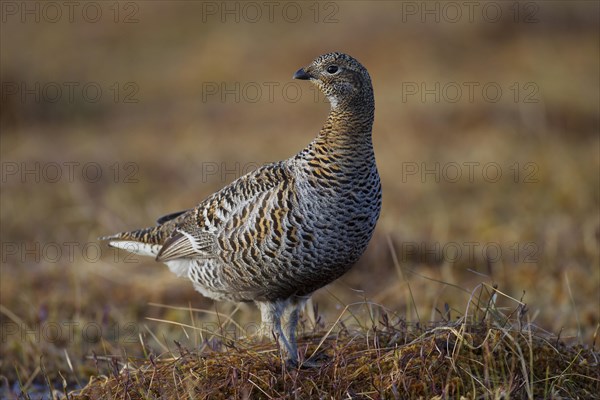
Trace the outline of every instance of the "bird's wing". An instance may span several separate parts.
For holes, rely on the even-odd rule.
[[[184,210],[182,211],[175,212],[162,216],[156,220],[157,225],[161,225],[176,218],[185,213],[189,211],[190,210]]]
[[[259,228],[258,221],[259,215],[265,215],[266,209],[275,208],[283,197],[282,193],[287,192],[292,185],[292,174],[284,162],[280,162],[266,165],[248,174],[241,177],[224,188],[206,199],[194,209],[174,217],[177,223],[169,236],[164,242],[160,251],[156,257],[157,261],[164,262],[184,258],[214,257],[218,252],[215,246],[216,242],[225,240],[223,232],[239,231],[251,224],[256,224],[257,230],[264,230],[264,226]]]

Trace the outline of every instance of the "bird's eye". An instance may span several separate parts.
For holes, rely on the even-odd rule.
[[[327,67],[326,71],[330,74],[335,74],[338,70],[338,66],[334,65],[331,65]]]

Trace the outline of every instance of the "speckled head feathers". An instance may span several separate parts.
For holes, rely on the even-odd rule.
[[[293,78],[300,79],[308,79],[319,88],[328,98],[334,109],[357,101],[364,102],[373,103],[373,94],[370,76],[365,68],[354,58],[344,53],[336,52],[332,52],[317,57],[312,63],[296,72]]]

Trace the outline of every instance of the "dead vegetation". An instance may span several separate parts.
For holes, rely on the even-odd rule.
[[[110,358],[103,360],[113,370],[106,375],[94,376],[85,388],[68,396],[75,399],[115,398],[145,399],[154,398],[193,398],[206,399],[257,398],[277,399],[298,398],[364,399],[401,398],[468,398],[489,399],[512,398],[597,398],[600,391],[600,353],[592,348],[565,345],[560,339],[544,333],[528,322],[526,305],[513,299],[517,306],[511,310],[501,310],[495,307],[496,298],[503,295],[496,289],[483,285],[463,317],[429,326],[410,324],[376,305],[363,304],[356,307],[368,307],[373,318],[369,326],[347,328],[342,321],[352,317],[353,306],[345,309],[334,326],[325,332],[308,333],[301,338],[300,347],[304,359],[316,360],[317,366],[297,368],[283,365],[280,355],[273,343],[259,343],[249,339],[232,340],[224,336],[206,339],[197,351],[175,342],[174,350],[158,356],[153,354],[144,359]]]

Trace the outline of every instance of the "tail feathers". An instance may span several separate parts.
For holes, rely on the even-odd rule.
[[[132,253],[140,255],[156,257],[161,249],[165,234],[160,225],[155,227],[145,228],[128,232],[123,232],[109,236],[100,237],[99,240],[104,241],[108,241],[108,245],[112,247],[123,249]]]
[[[120,240],[118,241],[109,241],[108,244],[109,246],[125,250],[131,253],[139,255],[152,257],[156,257],[160,251],[162,247],[161,245],[144,243],[134,241],[124,240]]]

